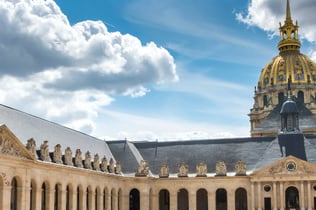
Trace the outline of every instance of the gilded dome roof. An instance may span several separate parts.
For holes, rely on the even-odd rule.
[[[305,55],[300,53],[300,48],[301,44],[298,38],[298,21],[294,24],[291,17],[290,6],[289,0],[287,0],[286,17],[283,26],[280,22],[279,32],[280,30],[280,41],[278,45],[279,55],[272,59],[262,70],[258,83],[258,89],[265,88],[273,87],[278,89],[278,87],[282,88],[286,85],[289,78],[290,78],[294,88],[295,88],[296,84],[304,85],[305,84],[315,84],[316,80],[316,63],[314,62]]]
[[[258,89],[264,88],[263,89],[271,87],[278,87],[282,88],[287,85],[288,78],[291,78],[291,83],[295,86],[296,83],[301,85],[306,84],[316,84],[316,63],[309,58],[305,55],[298,52],[290,52],[288,53],[282,53],[274,58],[262,69],[260,77],[258,83]]]

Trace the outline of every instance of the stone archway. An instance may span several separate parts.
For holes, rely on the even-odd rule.
[[[133,189],[130,191],[129,198],[129,210],[139,210],[140,208],[140,195],[139,190],[135,189]]]
[[[168,190],[164,189],[162,189],[161,191],[160,189],[159,196],[159,210],[170,210],[170,194]]]
[[[300,209],[299,204],[299,192],[297,188],[295,187],[289,187],[286,189],[285,196],[286,206],[286,210],[298,210]]]
[[[187,190],[182,188],[182,189],[179,190],[177,196],[178,199],[177,200],[178,210],[189,210],[189,199],[188,192]]]
[[[243,188],[238,188],[235,192],[235,209],[238,210],[247,210],[247,191]]]
[[[224,189],[218,189],[216,192],[216,210],[227,210],[227,191]]]
[[[208,210],[208,192],[204,189],[199,189],[197,192],[196,201],[196,205],[197,205],[196,209],[199,210]]]

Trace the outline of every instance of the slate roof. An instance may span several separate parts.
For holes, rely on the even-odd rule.
[[[201,162],[206,162],[208,169],[208,173],[215,173],[215,166],[218,161],[225,161],[228,172],[235,172],[235,163],[239,160],[245,161],[247,165],[247,171],[252,171],[257,170],[282,158],[277,138],[275,137],[239,138],[199,140],[181,141],[140,142],[118,141],[104,141],[74,130],[3,105],[0,105],[0,124],[5,124],[17,137],[24,145],[31,138],[35,138],[38,150],[43,140],[48,140],[51,153],[56,144],[61,144],[63,152],[67,146],[71,147],[74,156],[75,149],[79,148],[84,153],[89,150],[92,155],[98,153],[101,159],[105,155],[108,160],[112,158],[117,161],[121,162],[122,171],[124,175],[133,175],[138,167],[141,160],[147,160],[151,171],[155,175],[159,174],[159,169],[161,164],[168,163],[171,175],[178,173],[178,165],[183,162],[189,165],[189,174],[196,174],[196,165]],[[310,135],[305,137],[305,144],[307,159],[308,161],[316,164],[316,135]]]
[[[98,153],[101,159],[105,155],[108,161],[113,156],[106,142],[102,140],[96,138],[77,131],[60,125],[43,119],[26,113],[1,104],[0,105],[0,124],[5,124],[24,145],[26,145],[27,141],[32,138],[36,141],[36,146],[38,150],[44,140],[48,140],[49,148],[50,152],[54,152],[54,145],[61,144],[63,153],[68,146],[72,149],[73,157],[76,149],[81,149],[83,156],[88,149],[93,159],[94,154]]]

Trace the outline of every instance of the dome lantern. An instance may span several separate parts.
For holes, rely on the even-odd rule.
[[[283,26],[280,22],[280,25],[279,29],[280,31],[280,41],[278,45],[278,48],[280,52],[280,54],[293,51],[299,52],[300,51],[300,47],[301,45],[299,40],[298,39],[298,29],[299,27],[297,22],[297,20],[295,26],[293,23],[291,16],[290,4],[289,0],[287,0],[286,13],[286,18]]]

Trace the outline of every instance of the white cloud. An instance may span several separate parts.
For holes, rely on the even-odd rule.
[[[135,97],[144,96],[149,90],[145,85],[159,84],[177,80],[176,66],[173,58],[168,51],[152,42],[143,45],[139,39],[131,35],[118,32],[109,32],[102,21],[84,21],[71,26],[67,18],[54,1],[14,0],[15,1],[0,0],[0,24],[1,28],[0,43],[0,69],[1,73],[0,102],[5,104],[53,121],[61,123],[91,134],[95,128],[95,121],[101,108],[108,105],[115,99],[108,94],[120,94]]]
[[[279,22],[283,23],[285,19],[286,5],[286,1],[264,0],[251,0],[248,7],[246,14],[238,13],[236,14],[236,18],[240,21],[245,23],[251,26],[256,26],[266,31],[271,33],[278,34]],[[315,31],[316,23],[316,18],[315,14],[316,8],[315,0],[304,0],[294,1],[290,1],[292,21],[293,19],[294,24],[297,19],[300,27],[299,32],[302,38],[306,39],[311,42],[316,42],[316,29]]]

